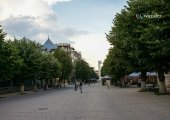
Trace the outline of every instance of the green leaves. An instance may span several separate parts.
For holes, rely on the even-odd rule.
[[[74,73],[76,77],[77,80],[81,80],[85,82],[86,82],[91,78],[96,78],[97,76],[94,71],[93,68],[90,67],[88,63],[84,60],[83,59],[79,59],[75,61],[74,66],[74,72],[76,73]]]
[[[5,33],[2,32],[2,29],[0,29],[0,39],[1,37],[0,44],[0,80],[19,80],[22,82],[25,80],[47,79],[51,79],[59,77],[60,74],[61,76],[61,65],[58,60],[59,59],[54,58],[53,54],[43,52],[40,45],[28,39],[24,38],[20,40],[15,39],[14,41],[10,41],[10,40],[5,42],[4,39]]]
[[[68,79],[70,76],[73,68],[72,61],[70,54],[62,50],[58,49],[56,49],[54,53],[54,57],[60,62],[61,66],[61,72],[60,79]]]
[[[15,40],[12,42],[14,46],[18,49],[19,53],[18,53],[22,61],[23,61],[21,66],[20,71],[19,73],[16,73],[16,75],[18,79],[24,81],[22,80],[29,79],[35,79],[36,74],[38,73],[40,69],[39,70],[41,58],[41,50],[40,46],[36,43],[30,40],[24,38],[20,40]]]
[[[59,61],[57,61],[59,60],[55,58],[52,53],[44,53],[46,52],[42,53],[41,64],[40,68],[41,68],[40,74],[40,78],[43,79],[49,80],[50,79],[58,78],[61,74],[61,65]]]
[[[5,34],[2,30],[1,28],[0,31],[0,80],[9,80],[13,77],[15,73],[19,72],[22,62],[21,58],[20,57],[18,54],[19,52],[16,47],[12,44],[11,45],[11,41],[9,41],[5,42],[4,40]]]
[[[152,1],[144,0],[128,0],[128,6],[125,7],[125,9],[122,9],[121,13],[117,14],[113,22],[113,26],[111,30],[107,35],[107,39],[113,46],[110,51],[104,63],[102,70],[107,72],[107,74],[116,75],[121,72],[125,74],[132,70],[136,70],[145,71],[151,69],[156,71],[159,68],[166,68],[170,62],[170,20],[169,22],[170,14],[170,2],[167,0],[150,0]],[[162,16],[157,18],[156,16]]]

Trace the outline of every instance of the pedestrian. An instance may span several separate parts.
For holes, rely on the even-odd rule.
[[[80,88],[79,87],[79,83],[80,82],[76,81],[76,89]]]
[[[75,80],[75,91],[77,91],[77,82]]]
[[[110,80],[106,80],[107,86],[109,90],[110,88]]]
[[[80,92],[81,94],[82,92],[82,84],[81,80],[79,84]]]
[[[88,83],[90,87],[90,85],[91,81],[89,79]]]

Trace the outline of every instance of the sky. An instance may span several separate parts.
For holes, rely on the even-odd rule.
[[[4,30],[7,34],[6,39],[13,39],[15,35],[15,37],[19,39],[25,37],[38,42],[42,44],[46,41],[49,35],[51,40],[54,44],[61,43],[69,43],[79,52],[81,52],[83,58],[88,62],[90,66],[94,67],[96,70],[98,67],[98,60],[104,61],[108,52],[110,45],[107,40],[105,34],[111,30],[112,23],[116,13],[118,13],[123,9],[126,4],[126,0],[1,0],[0,9],[0,24]]]

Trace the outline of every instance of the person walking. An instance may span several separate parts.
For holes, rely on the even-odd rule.
[[[110,80],[106,80],[107,88],[110,89]]]
[[[81,80],[79,84],[80,92],[81,94],[82,92],[82,82]]]
[[[77,81],[75,81],[75,91],[77,91]]]

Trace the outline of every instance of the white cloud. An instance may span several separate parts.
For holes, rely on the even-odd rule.
[[[48,3],[50,5],[60,2],[67,2],[72,0],[42,0]]]
[[[67,2],[72,0],[1,0],[0,5],[0,21],[1,21],[5,19],[6,19],[11,16],[11,15],[15,17],[20,16],[26,16],[37,17],[41,17],[51,14],[53,14],[53,11],[51,7],[49,6],[55,4],[59,2]]]
[[[46,33],[39,33],[37,34],[30,39],[34,40],[38,40],[39,43],[42,44],[46,41],[47,37],[48,37]]]
[[[82,56],[85,57],[85,61],[86,59],[89,64],[90,62],[92,66],[96,68],[94,69],[99,69],[97,67],[98,60],[101,60],[103,62],[108,52],[109,47],[110,49],[110,44],[108,43],[106,39],[106,35],[102,33],[101,34],[99,33],[95,34],[97,33],[90,33],[92,34],[83,35],[79,35],[81,36],[74,38],[74,36],[71,40],[75,42],[76,43],[72,45],[76,48],[74,49],[76,49],[82,52]]]
[[[74,28],[65,27],[65,28],[61,25],[58,24],[58,17],[49,4],[53,4],[59,2],[70,1],[68,0],[11,0],[1,0],[0,9],[0,25],[1,23],[4,29],[6,33],[7,31],[8,37],[11,36],[16,36],[20,38],[24,36],[28,38],[36,40],[40,42],[44,42],[47,38],[48,35],[50,35],[51,40],[56,43],[59,42],[66,42],[71,43],[71,42],[68,37],[72,37],[81,34],[86,34],[86,32],[84,31],[79,31]]]
[[[85,31],[78,30],[74,28],[69,27],[65,27],[64,28],[65,24],[60,22],[60,24],[59,25],[58,17],[56,13],[51,5],[53,5],[59,2],[63,2],[72,1],[70,0],[1,0],[0,5],[0,23],[7,34],[7,38],[14,38],[14,36],[17,38],[21,38],[25,36],[26,37],[30,39],[35,40],[38,42],[43,43],[47,40],[48,35],[50,35],[50,39],[55,43],[63,42],[68,43],[72,43],[75,48],[80,51],[87,62],[89,62],[91,66],[92,64],[97,70],[97,61],[100,60],[104,60],[106,53],[107,55],[107,50],[110,48],[109,43],[106,42],[106,38],[105,34],[101,33],[96,34]]]
[[[88,33],[85,31],[79,31],[73,28],[68,28],[70,27],[64,28],[56,24],[56,20],[55,17],[57,16],[53,15],[55,16],[50,16],[49,21],[48,18],[40,18],[42,19],[27,16],[23,16],[15,17],[11,16],[7,19],[1,22],[5,31],[6,32],[11,36],[17,36],[21,38],[24,36],[31,39],[36,40],[43,43],[47,38],[48,35],[50,35],[51,40],[56,43],[60,42],[64,42],[71,43],[73,42],[68,38]],[[42,22],[37,22],[37,21],[41,21]]]
[[[0,21],[4,20],[10,17],[11,16],[17,17],[18,16],[26,16],[37,17],[41,17],[45,16],[49,14],[53,14],[53,12],[51,8],[49,7],[47,3],[41,0],[1,0],[0,8],[0,12],[1,18],[0,16]]]

